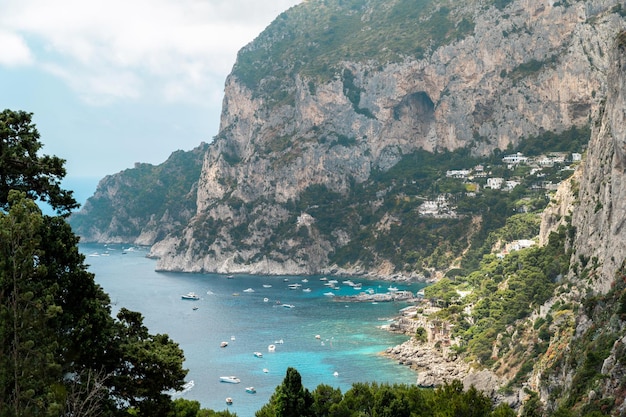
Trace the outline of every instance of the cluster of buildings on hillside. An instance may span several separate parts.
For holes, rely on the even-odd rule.
[[[521,184],[521,178],[515,178],[507,179],[500,177],[491,176],[491,172],[486,172],[484,165],[478,165],[470,169],[464,169],[450,170],[446,172],[446,177],[464,180],[468,191],[467,195],[472,196],[479,192],[481,187],[495,190],[510,191]],[[540,172],[545,168],[550,168],[560,165],[564,165],[563,170],[572,170],[565,164],[579,162],[583,156],[578,153],[555,152],[535,157],[528,157],[519,152],[514,154],[506,155],[501,159],[507,169],[514,169],[521,164],[530,167],[529,175],[535,175],[539,178],[546,176]],[[431,200],[424,201],[418,209],[420,215],[440,218],[445,217],[456,217],[455,209],[444,193]],[[555,190],[558,185],[548,181],[537,180],[530,188],[538,190],[542,189],[550,191]]]

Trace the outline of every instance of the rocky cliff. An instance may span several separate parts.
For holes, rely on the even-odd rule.
[[[72,215],[69,220],[75,232],[80,235],[83,242],[122,243],[150,245],[186,226],[196,212],[195,197],[204,154],[209,146],[204,143],[191,151],[177,151],[171,154],[167,161],[159,165],[137,163],[135,167],[104,178],[99,182],[95,194],[88,199],[81,211]]]
[[[532,387],[538,390],[549,410],[562,406],[584,410],[604,409],[612,415],[624,415],[626,408],[624,393],[626,389],[626,366],[624,351],[626,340],[626,237],[624,226],[626,211],[626,162],[624,153],[626,141],[626,125],[624,121],[626,105],[626,32],[621,32],[616,38],[608,55],[611,63],[607,75],[607,95],[594,118],[595,124],[585,161],[578,175],[569,182],[570,197],[562,200],[569,209],[570,232],[573,238],[570,276],[551,302],[544,308],[544,314],[556,303],[569,305],[572,309],[553,325],[554,335],[550,343],[549,353],[540,361],[530,382]],[[554,394],[558,385],[559,395]]]
[[[330,262],[330,256],[359,235],[348,217],[323,231],[319,216],[296,202],[316,185],[337,198],[346,198],[360,184],[365,184],[375,172],[385,172],[418,148],[434,152],[464,148],[477,156],[512,147],[526,137],[588,124],[607,94],[608,49],[624,21],[618,1],[547,2],[542,0],[500,2],[480,1],[457,4],[431,2],[410,17],[416,33],[420,27],[448,28],[437,38],[433,35],[413,49],[413,55],[399,46],[400,33],[381,40],[380,22],[399,15],[407,1],[307,1],[285,12],[256,39],[242,50],[226,84],[220,131],[205,156],[198,187],[196,214],[182,232],[172,234],[153,245],[152,255],[160,258],[157,268],[166,270],[264,273],[362,272],[358,262],[340,268]],[[348,43],[356,39],[363,50],[379,50],[369,55],[339,48],[322,51],[327,42]],[[385,271],[390,260],[381,257],[370,270]],[[292,39],[297,39],[301,55],[289,54]],[[333,61],[325,58],[340,49],[345,54]],[[292,229],[292,234],[277,235],[276,229]]]

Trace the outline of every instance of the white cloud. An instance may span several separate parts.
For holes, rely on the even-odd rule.
[[[61,78],[89,104],[104,104],[121,99],[137,100],[148,97],[155,100],[196,102],[205,97],[215,97],[215,87],[221,92],[225,77],[234,63],[237,51],[257,35],[281,12],[300,1],[296,0],[278,0],[268,3],[252,0],[0,0],[0,44],[4,45],[0,62],[3,66],[39,63],[41,69]]]
[[[0,54],[0,65],[11,67],[30,65],[33,61],[33,57],[30,50],[22,37],[14,33],[3,31],[0,27],[0,45],[2,45],[2,51]]]

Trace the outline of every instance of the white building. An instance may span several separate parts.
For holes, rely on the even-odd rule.
[[[470,174],[470,170],[450,170],[446,172],[446,177],[459,178],[465,178]]]
[[[502,160],[505,164],[513,164],[526,163],[529,159],[523,155],[523,154],[519,152],[515,154],[506,155]]]
[[[502,178],[488,178],[487,181],[486,188],[497,189],[501,189],[504,179]]]

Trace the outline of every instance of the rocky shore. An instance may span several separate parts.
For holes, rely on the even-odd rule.
[[[436,348],[434,344],[417,342],[414,337],[399,345],[386,349],[382,354],[397,360],[400,364],[408,366],[417,372],[417,385],[424,387],[434,387],[455,380],[464,380],[469,373],[470,367],[447,349]]]
[[[438,309],[429,306],[428,302],[422,298],[414,300],[415,304],[401,310],[399,316],[391,323],[382,327],[389,331],[409,335],[410,339],[399,345],[388,348],[380,354],[395,360],[400,364],[411,368],[417,372],[416,382],[417,386],[432,388],[457,380],[461,380],[466,389],[472,386],[489,396],[496,402],[505,402],[514,407],[520,406],[523,392],[513,392],[506,396],[501,393],[501,388],[507,383],[504,378],[499,377],[489,370],[480,370],[465,361],[464,357],[456,353],[451,347],[449,330],[444,323],[428,320],[428,316]],[[426,329],[426,341],[418,341],[415,336],[419,327]]]

